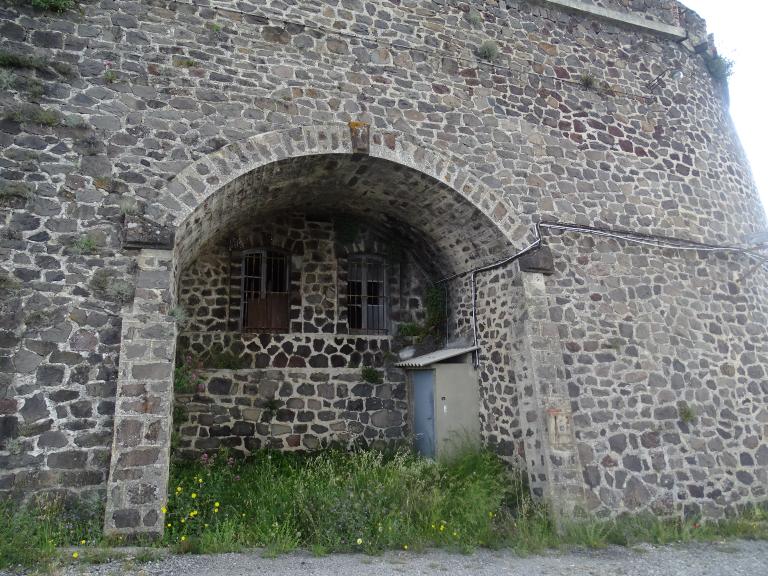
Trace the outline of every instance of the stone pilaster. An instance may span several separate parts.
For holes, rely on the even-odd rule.
[[[173,366],[176,338],[176,324],[168,314],[171,301],[172,252],[168,250],[143,250],[138,257],[137,289],[132,311],[123,319],[118,382],[117,386],[113,442],[105,518],[105,534],[113,534],[161,536],[164,527],[161,509],[166,497],[170,455],[171,409],[173,393]]]
[[[521,406],[522,425],[524,430],[526,459],[533,491],[549,503],[556,520],[571,516],[578,507],[584,508],[585,496],[581,468],[573,429],[571,408],[567,395],[565,366],[563,361],[561,344],[556,324],[550,320],[544,277],[540,274],[523,273],[522,278],[527,316],[524,323],[523,355],[525,368]]]

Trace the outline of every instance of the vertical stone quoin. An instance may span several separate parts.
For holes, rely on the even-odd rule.
[[[521,383],[521,409],[528,470],[531,487],[550,504],[557,523],[571,516],[578,510],[584,511],[587,505],[583,484],[580,460],[575,439],[571,406],[567,395],[565,367],[563,362],[562,349],[557,327],[549,318],[549,303],[543,274],[522,272],[522,280],[525,310],[523,363],[526,367],[524,379]]]
[[[170,315],[172,276],[172,254],[171,250],[143,249],[137,257],[138,274],[133,308],[123,319],[120,359],[115,408],[114,432],[105,516],[105,533],[109,535],[146,535],[158,537],[163,533],[163,518],[161,510],[166,498],[170,459],[171,409],[173,398],[173,374],[177,331],[174,319]]]

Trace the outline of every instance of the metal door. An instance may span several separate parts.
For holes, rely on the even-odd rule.
[[[416,370],[411,372],[413,421],[415,444],[416,450],[425,457],[435,457],[434,392],[434,370]]]

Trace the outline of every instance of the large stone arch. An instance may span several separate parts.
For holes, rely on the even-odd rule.
[[[531,233],[531,222],[523,221],[512,199],[497,187],[492,173],[479,178],[469,170],[466,163],[448,152],[435,150],[419,144],[416,138],[400,133],[378,133],[359,123],[299,127],[255,135],[248,140],[232,143],[190,164],[167,185],[166,194],[148,208],[145,216],[176,231],[173,244],[157,249],[142,249],[138,257],[137,291],[132,308],[123,318],[122,335],[111,466],[108,484],[105,529],[106,533],[161,535],[163,528],[161,508],[165,501],[170,455],[171,411],[173,391],[173,364],[177,332],[171,310],[175,301],[175,282],[185,260],[193,256],[205,238],[204,215],[212,213],[217,202],[226,202],[226,195],[216,193],[242,176],[284,160],[308,156],[361,154],[399,164],[437,180],[479,211],[505,238],[510,253]],[[533,299],[526,303],[536,327],[525,338],[524,350],[530,381],[541,380],[540,391],[559,412],[568,408],[559,390],[559,347],[548,324],[546,300],[542,282],[527,280],[524,291]],[[543,464],[530,462],[539,478],[546,460],[565,462],[562,477],[568,480],[578,468],[572,446],[561,440],[559,459],[544,458],[544,435],[539,430],[541,418],[529,421],[531,431],[526,441]],[[542,404],[535,386],[526,386],[531,391],[527,403]]]

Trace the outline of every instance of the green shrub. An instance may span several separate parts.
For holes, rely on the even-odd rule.
[[[424,332],[424,328],[421,324],[410,322],[412,323],[403,323],[398,325],[397,330],[397,335],[405,337],[420,337]]]
[[[196,66],[196,62],[189,58],[173,58],[173,65],[176,67],[186,68],[190,68]]]
[[[9,68],[28,68],[40,70],[45,70],[48,66],[48,62],[42,58],[19,53],[3,49],[4,50],[0,50],[0,67]]]
[[[33,195],[29,185],[23,182],[1,180],[0,183],[0,206],[11,206],[18,207],[21,203],[22,205]]]
[[[361,372],[361,376],[364,381],[373,384],[381,384],[383,381],[383,376],[381,372],[375,368],[366,366],[362,368]]]
[[[60,125],[62,121],[62,117],[57,111],[43,108],[35,104],[27,104],[18,106],[9,110],[5,114],[5,118],[17,122],[35,124],[43,126],[56,126]]]
[[[471,8],[467,14],[467,19],[473,27],[479,27],[483,22],[483,17],[480,11],[475,8]]]
[[[708,70],[713,78],[718,81],[723,82],[727,80],[732,75],[734,64],[732,60],[719,55],[709,59],[706,62]]]
[[[586,89],[593,89],[598,86],[598,82],[597,78],[593,75],[589,73],[585,73],[580,77],[579,81],[582,87]]]
[[[95,241],[91,236],[85,235],[73,241],[71,245],[71,249],[74,254],[82,255],[86,255],[95,253],[97,249],[97,245]]]
[[[63,12],[73,7],[75,3],[74,0],[31,0],[31,4],[36,8],[50,11]]]
[[[500,52],[498,46],[496,42],[492,40],[487,40],[482,43],[478,49],[477,53],[480,58],[489,61],[494,61],[498,56]]]
[[[192,393],[196,392],[199,385],[204,383],[200,373],[203,369],[203,363],[198,359],[194,358],[190,353],[179,355],[180,359],[177,363],[174,373],[174,390],[179,393]]]
[[[121,273],[114,269],[100,269],[95,272],[90,283],[91,288],[97,295],[106,300],[122,304],[126,304],[132,301],[134,294],[134,287],[130,282],[120,277]]]

